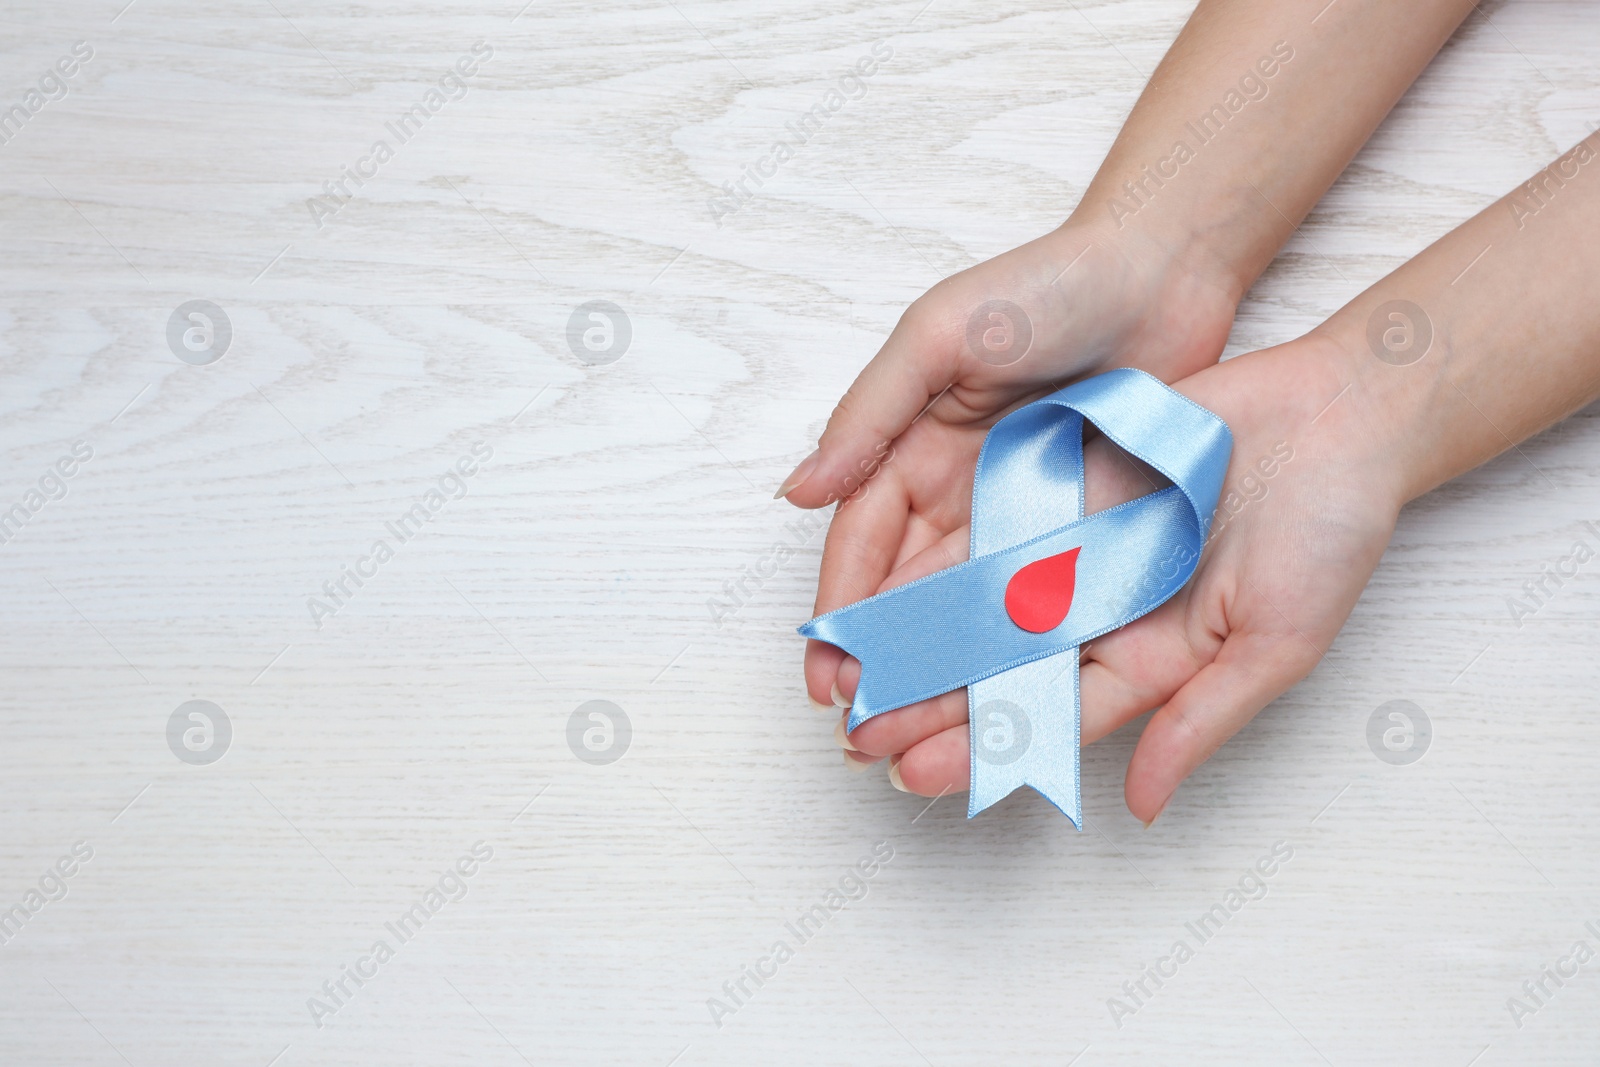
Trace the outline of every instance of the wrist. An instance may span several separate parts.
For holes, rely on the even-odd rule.
[[[1363,400],[1361,353],[1353,337],[1325,324],[1307,335],[1277,346],[1239,356],[1178,386],[1179,390],[1225,418],[1234,434],[1234,465],[1246,465],[1285,447],[1303,469],[1313,470],[1322,490],[1350,503],[1350,522],[1391,522],[1407,499],[1411,473],[1404,463],[1396,463],[1395,429],[1381,410]]]
[[[1431,335],[1431,325],[1419,310],[1380,298],[1350,305],[1298,341],[1317,368],[1305,367],[1306,380],[1320,383],[1322,401],[1313,424],[1342,462],[1360,473],[1384,505],[1395,512],[1445,479],[1433,475],[1438,444],[1430,437],[1430,409],[1437,409],[1450,387],[1443,373],[1442,339]],[[1414,355],[1419,342],[1426,357]]]
[[[1224,348],[1242,292],[1235,277],[1201,248],[1165,242],[1132,227],[1118,227],[1076,212],[1043,239],[1049,244],[1064,281],[1080,270],[1094,277],[1100,289],[1108,278],[1115,298],[1090,312],[1109,328],[1110,343],[1103,346],[1094,370],[1133,365],[1171,383],[1216,363]]]
[[[1104,241],[1126,248],[1157,273],[1202,279],[1236,308],[1260,271],[1253,258],[1244,256],[1237,244],[1237,232],[1256,220],[1237,218],[1231,209],[1226,222],[1213,218],[1217,209],[1201,204],[1161,205],[1171,210],[1150,210],[1135,215],[1108,210],[1109,206],[1123,203],[1114,190],[1101,189],[1102,178],[1097,177],[1062,227],[1097,232]]]

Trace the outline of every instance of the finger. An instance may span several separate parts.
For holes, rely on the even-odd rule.
[[[815,611],[821,614],[866,598],[875,593],[894,565],[909,521],[909,494],[897,472],[887,470],[866,489],[837,508],[828,530],[819,575]]]
[[[953,380],[958,365],[957,354],[926,322],[928,317],[907,311],[882,348],[839,401],[819,441],[818,449],[789,476],[779,494],[802,508],[822,507],[830,498],[843,499],[888,460],[893,442]]]
[[[908,495],[897,473],[886,470],[870,487],[836,510],[825,543],[814,613],[819,615],[873,595],[892,566],[905,530],[908,514]],[[816,703],[831,705],[839,668],[845,656],[842,650],[822,642],[808,640],[804,668],[808,694]]]
[[[853,656],[846,655],[841,662],[833,691],[834,701],[839,707],[848,708],[852,705],[861,674],[861,662]]]
[[[905,791],[931,797],[967,791],[969,778],[970,741],[967,727],[963,724],[946,730],[923,741],[906,752],[894,766],[893,777]]]
[[[1126,678],[1100,663],[1089,662],[1082,665],[1080,677],[1080,694],[1081,712],[1080,737],[1082,745],[1089,745],[1113,733],[1127,723],[1160,705],[1176,691],[1176,686],[1164,695],[1158,695],[1159,690],[1141,683],[1138,679]]]
[[[1112,733],[1135,718],[1164,704],[1207,663],[1211,662],[1221,642],[1207,634],[1193,634],[1185,627],[1187,594],[1181,594],[1151,614],[1095,640],[1088,646],[1080,672],[1081,742],[1088,745]]]
[[[874,592],[880,592],[903,585],[967,560],[970,554],[970,526],[965,525],[944,535],[896,567],[880,584]]]
[[[851,741],[860,751],[877,756],[885,756],[906,752],[920,743],[950,728],[964,724],[968,716],[967,691],[963,688],[878,715],[868,720],[848,735]]]
[[[1148,825],[1160,814],[1181,782],[1270,702],[1308,674],[1319,658],[1314,649],[1291,634],[1234,634],[1224,642],[1215,660],[1200,670],[1149,721],[1131,759],[1125,784],[1125,800],[1130,811]]]
[[[914,497],[903,537],[891,574],[909,560],[943,539],[950,531],[948,524],[942,524],[916,512]],[[963,523],[962,530],[967,529]]]
[[[846,768],[855,772],[860,772],[884,758],[883,756],[859,750],[855,745],[853,738],[846,731],[848,713],[841,713],[835,726],[835,739],[844,751]]]
[[[808,639],[803,662],[803,671],[808,697],[818,712],[826,712],[839,706],[832,696],[840,667],[847,655],[844,651],[830,644]]]

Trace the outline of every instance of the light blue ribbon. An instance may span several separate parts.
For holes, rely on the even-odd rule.
[[[1081,828],[1080,768],[1079,646],[1155,610],[1185,584],[1195,569],[1220,494],[1233,441],[1223,420],[1143,372],[1120,368],[1077,383],[1006,415],[988,433],[975,472],[969,561],[813,619],[799,633],[840,647],[860,660],[863,668],[848,724],[850,730],[878,714],[967,686],[972,754],[969,818],[1023,785],[1030,785]],[[1173,484],[1112,509],[1084,518],[1082,434],[1086,418],[1112,442],[1165,475]],[[1005,605],[1006,587],[1018,569],[1079,547],[1071,608],[1058,626],[1040,634],[1014,623]]]

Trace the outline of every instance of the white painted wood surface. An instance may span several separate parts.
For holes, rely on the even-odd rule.
[[[807,710],[798,668],[821,534],[719,627],[706,602],[766,554],[798,514],[769,496],[905,304],[938,278],[1051,228],[1075,201],[1189,7],[1178,0],[590,3],[355,5],[22,0],[0,20],[6,107],[82,39],[94,55],[0,152],[0,509],[16,503],[77,440],[94,455],[1,551],[1,909],[18,902],[80,840],[94,853],[0,950],[0,1060],[7,1064],[1052,1064],[1588,1064],[1600,1059],[1600,960],[1582,968],[1518,1029],[1505,1002],[1600,924],[1594,567],[1518,630],[1504,603],[1600,516],[1596,415],[1582,415],[1406,510],[1390,552],[1325,664],[1203,767],[1148,833],[1120,803],[1131,729],[1087,752],[1083,835],[1027,793],[967,824],[959,801],[924,802],[842,769],[828,720]],[[1586,132],[1600,107],[1600,22],[1581,0],[1526,0],[1473,15],[1245,302],[1230,353],[1293,337]],[[706,201],[879,39],[895,55],[756,198],[718,228]],[[320,629],[306,604],[480,441],[494,457]],[[494,55],[320,230],[306,204],[481,40]],[[1368,715],[1389,699],[1414,700],[1432,718],[1432,749],[1411,767],[1380,763],[1364,739]],[[625,308],[634,337],[619,362],[588,367],[567,348],[568,315],[597,298]],[[220,304],[234,333],[219,362],[191,367],[168,351],[167,318],[193,298]],[[591,767],[568,750],[568,717],[595,698],[624,708],[634,733],[621,761]],[[196,698],[224,708],[233,738],[219,762],[190,766],[167,746],[168,717]],[[894,849],[866,891],[803,946],[786,928],[881,841]],[[1278,841],[1294,854],[1205,946],[1186,930]],[[494,853],[407,943],[386,929],[478,841]],[[1106,1003],[1182,937],[1196,954],[1119,1028]],[[706,1005],[781,938],[796,954],[719,1028]],[[382,937],[397,951],[319,1027],[307,1003]]]

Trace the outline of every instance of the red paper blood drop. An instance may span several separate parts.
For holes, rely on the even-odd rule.
[[[1032,633],[1043,633],[1054,629],[1064,620],[1070,608],[1074,593],[1076,564],[1080,548],[1074,548],[1068,551],[1041,559],[1019,569],[1008,582],[1005,594],[1005,608],[1010,619],[1019,627]]]

